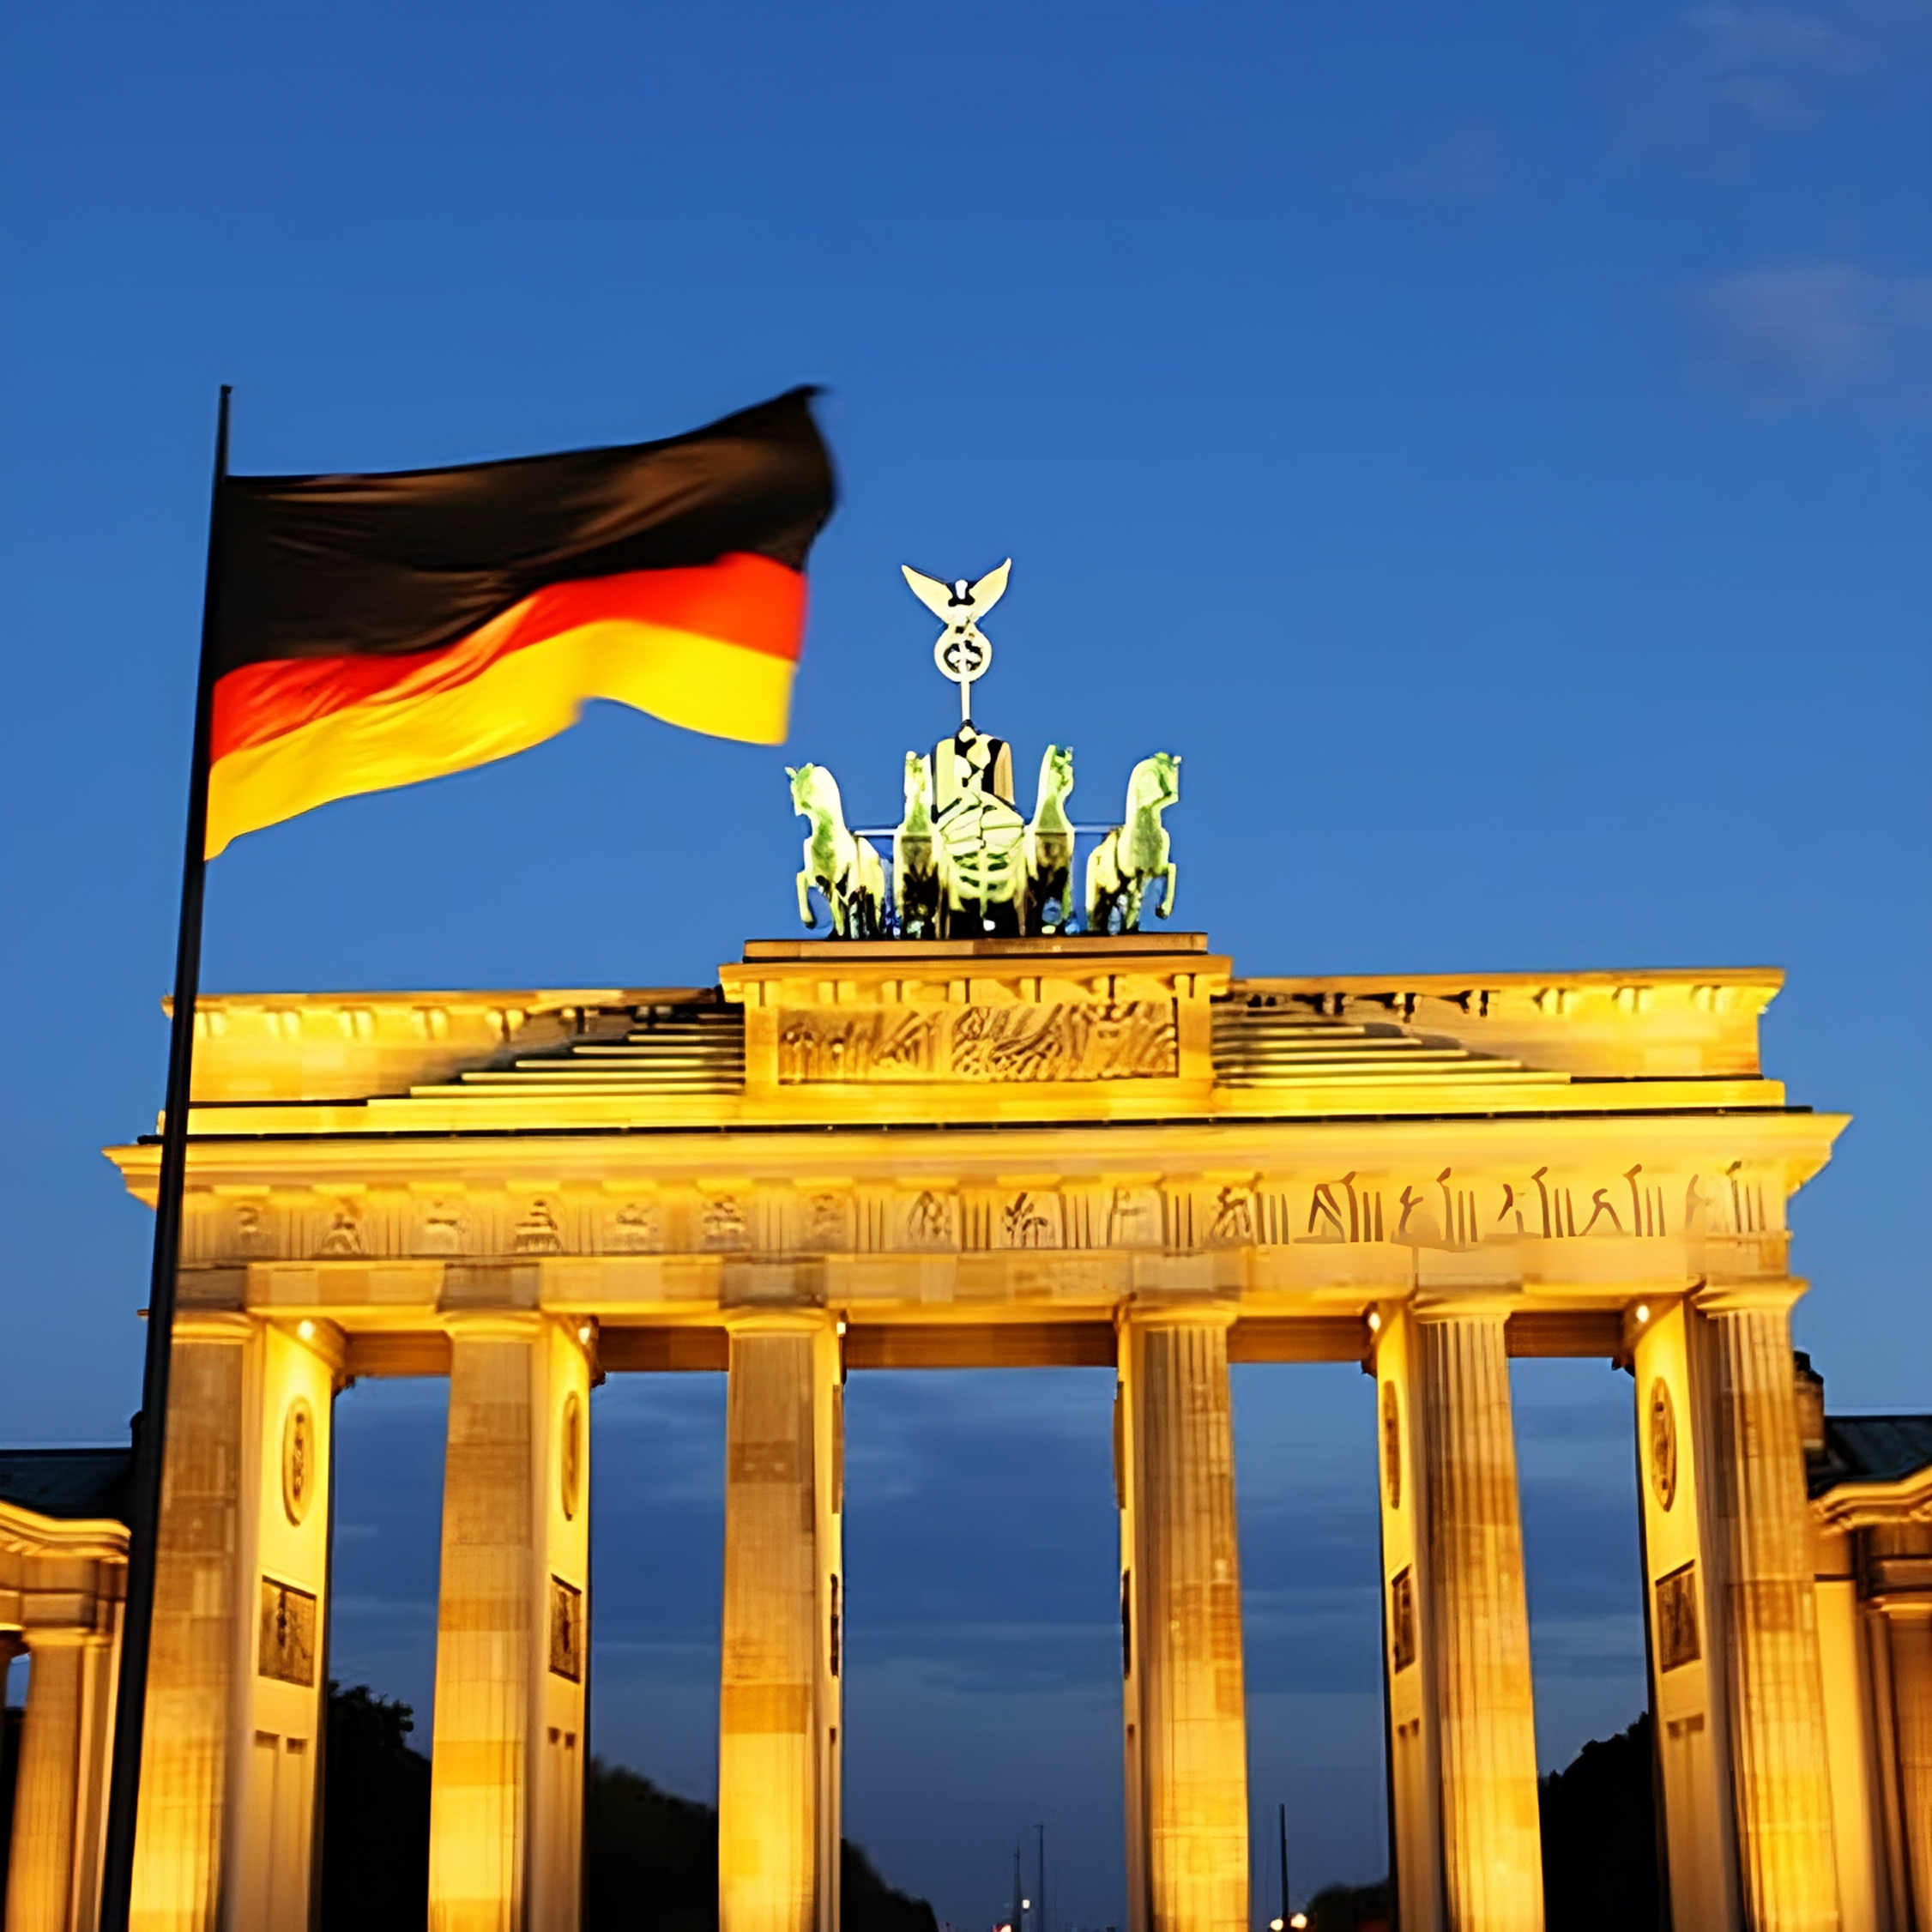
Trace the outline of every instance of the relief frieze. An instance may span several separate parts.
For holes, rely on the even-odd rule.
[[[979,1083],[1018,1083],[1174,1078],[1179,1072],[1178,1027],[1173,1000],[963,1005],[912,1011],[872,1011],[842,1016],[835,1010],[796,1011],[782,1019],[778,1039],[779,1079],[784,1084],[956,1080]]]
[[[745,1209],[737,1195],[719,1194],[705,1198],[698,1214],[699,1246],[706,1252],[719,1253],[744,1251],[751,1246]]]
[[[547,1198],[539,1196],[529,1203],[527,1210],[513,1228],[512,1249],[517,1254],[534,1255],[563,1253],[565,1243],[553,1204]]]
[[[1017,1192],[1004,1203],[999,1216],[998,1245],[1009,1249],[1059,1248],[1062,1244],[1061,1201],[1058,1192],[1028,1190]]]
[[[1150,1186],[1114,1188],[1108,1219],[1107,1242],[1111,1247],[1153,1249],[1164,1245],[1164,1218],[1161,1190]]]
[[[468,1222],[460,1198],[437,1197],[426,1201],[421,1207],[416,1231],[415,1251],[424,1256],[458,1256],[464,1253],[468,1244]]]
[[[363,1236],[360,1206],[353,1199],[336,1203],[316,1252],[319,1259],[356,1259],[365,1257],[369,1251]]]
[[[643,1254],[661,1252],[665,1245],[662,1212],[655,1200],[633,1199],[624,1202],[608,1217],[604,1244],[607,1252],[622,1254]]]
[[[800,1245],[808,1253],[842,1253],[853,1247],[850,1204],[844,1196],[832,1192],[818,1192],[808,1195],[804,1201]]]
[[[908,1203],[905,1217],[905,1247],[919,1251],[945,1251],[958,1247],[957,1199],[950,1194],[924,1189]]]
[[[1634,1163],[1607,1171],[1525,1162],[1519,1169],[1179,1174],[1119,1182],[1069,1178],[1064,1186],[959,1176],[885,1185],[809,1182],[619,1186],[589,1203],[561,1189],[321,1189],[235,1198],[190,1197],[185,1264],[518,1259],[569,1255],[937,1253],[999,1250],[1151,1250],[1174,1253],[1299,1246],[1389,1246],[1449,1250],[1609,1239],[1774,1244],[1783,1237],[1778,1180],[1737,1162],[1694,1172]]]

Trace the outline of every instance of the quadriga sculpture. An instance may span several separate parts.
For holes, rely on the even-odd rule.
[[[1026,830],[1025,849],[1029,902],[1026,929],[1030,934],[1052,935],[1065,932],[1072,922],[1071,880],[1075,830],[1065,807],[1074,785],[1073,750],[1048,745],[1040,769],[1035,813]]]
[[[1130,775],[1124,824],[1109,832],[1089,856],[1085,878],[1086,930],[1092,934],[1139,930],[1148,887],[1156,880],[1165,880],[1165,895],[1158,911],[1163,919],[1172,915],[1178,871],[1170,857],[1170,841],[1161,819],[1163,810],[1179,801],[1179,756],[1160,752],[1138,764]]]
[[[880,935],[884,874],[877,852],[866,839],[854,836],[846,827],[838,784],[828,770],[808,764],[798,768],[787,768],[796,815],[807,818],[811,828],[803,847],[804,865],[797,876],[798,906],[802,923],[809,929],[817,924],[809,900],[809,889],[816,884],[828,902],[834,933],[843,939],[872,939]]]

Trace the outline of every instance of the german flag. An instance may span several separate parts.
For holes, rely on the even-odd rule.
[[[212,858],[239,834],[284,821],[329,801],[455,772],[522,751],[570,728],[588,698],[615,699],[685,728],[756,744],[782,741],[805,621],[806,554],[835,502],[830,462],[802,388],[688,435],[654,443],[444,469],[357,476],[225,477],[219,486],[215,603],[206,674],[212,679],[206,854]]]

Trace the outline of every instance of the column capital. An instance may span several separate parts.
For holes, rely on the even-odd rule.
[[[322,1318],[304,1317],[295,1319],[277,1319],[269,1325],[315,1356],[328,1368],[339,1386],[344,1378],[347,1357],[347,1337],[337,1324]]]
[[[244,1343],[253,1339],[269,1325],[263,1318],[238,1311],[202,1308],[178,1309],[172,1330],[172,1340]]]
[[[1140,1291],[1116,1306],[1116,1327],[1144,1330],[1188,1328],[1227,1330],[1231,1327],[1240,1311],[1233,1301],[1189,1294],[1165,1294],[1156,1291]]]
[[[1413,1317],[1419,1324],[1436,1325],[1458,1320],[1503,1320],[1523,1307],[1524,1298],[1520,1283],[1471,1283],[1467,1285],[1425,1287],[1416,1289],[1409,1304]]]
[[[68,1624],[41,1626],[27,1624],[17,1633],[17,1639],[31,1658],[35,1652],[60,1649],[77,1649],[92,1643],[99,1644],[106,1640],[92,1625]]]
[[[1688,1299],[1699,1313],[1712,1315],[1754,1313],[1787,1313],[1808,1289],[1808,1281],[1786,1276],[1755,1280],[1736,1280],[1706,1284],[1693,1290]]]
[[[817,1335],[842,1326],[840,1317],[833,1311],[818,1307],[765,1306],[729,1308],[721,1311],[723,1325],[733,1337],[762,1334],[792,1334]]]
[[[535,1340],[559,1319],[534,1310],[496,1309],[485,1311],[444,1311],[439,1317],[441,1327],[451,1340]]]

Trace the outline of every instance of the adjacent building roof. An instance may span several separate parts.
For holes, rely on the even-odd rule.
[[[133,1460],[130,1446],[0,1451],[0,1500],[58,1521],[125,1521],[125,1490]]]
[[[1932,1467],[1932,1415],[1826,1416],[1825,1451],[1810,1458],[1807,1472],[1810,1494],[1815,1498],[1845,1482],[1898,1482]]]

